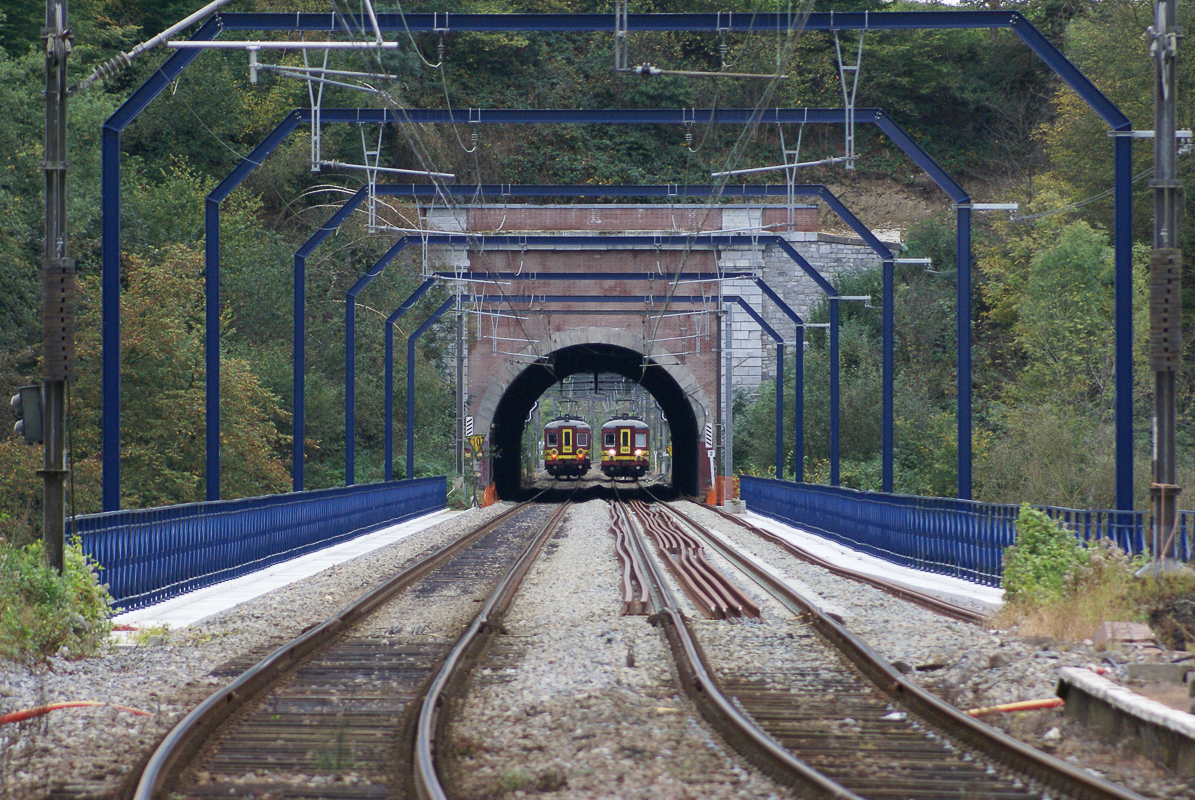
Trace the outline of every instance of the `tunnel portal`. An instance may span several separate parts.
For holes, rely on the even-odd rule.
[[[553,385],[575,374],[597,372],[615,373],[636,382],[652,395],[663,411],[669,425],[673,449],[672,456],[673,488],[680,492],[692,495],[698,492],[699,462],[699,424],[693,402],[669,369],[631,349],[606,343],[587,343],[564,347],[527,366],[505,388],[493,414],[490,431],[490,446],[493,481],[500,497],[512,497],[520,488],[520,455],[526,421],[537,400]]]

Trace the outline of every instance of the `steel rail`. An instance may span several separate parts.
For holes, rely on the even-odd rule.
[[[710,619],[723,619],[733,616],[742,616],[744,611],[743,597],[734,585],[704,560],[700,555],[701,543],[693,537],[685,535],[682,529],[669,527],[666,517],[659,517],[640,501],[632,500],[625,505],[634,513],[657,546],[657,550],[682,588],[704,616]],[[757,612],[752,605],[746,606]]]
[[[484,535],[531,505],[527,502],[508,509],[463,537],[445,546],[406,568],[355,600],[335,614],[275,650],[230,683],[210,695],[190,712],[166,735],[150,757],[132,794],[132,800],[150,800],[172,790],[185,764],[225,720],[291,671],[302,661],[327,646],[352,625],[363,619],[403,589],[453,558]]]
[[[868,584],[897,598],[910,602],[944,616],[973,624],[983,624],[989,617],[985,612],[963,606],[905,586],[889,582],[880,578],[843,567],[825,559],[749,522],[727,512],[719,507],[705,505],[695,498],[688,498],[692,502],[697,503],[785,550],[791,555],[844,578]],[[673,512],[692,522],[685,514],[677,509],[670,507]]]
[[[635,559],[627,543],[627,534],[618,517],[612,515],[608,533],[614,538],[616,554],[622,565],[623,603],[623,615],[641,615],[649,613],[650,599],[642,569]]]
[[[641,500],[631,501],[630,506],[645,522],[645,526],[653,535],[666,536],[669,543],[667,549],[678,557],[678,566],[682,566],[695,581],[707,587],[707,591],[720,599],[720,605],[735,616],[749,616],[755,618],[760,617],[760,610],[751,598],[730,578],[711,564],[705,556],[702,541],[671,520],[665,511],[656,511]]]
[[[500,629],[501,621],[523,579],[549,539],[559,528],[564,516],[571,504],[571,499],[560,506],[496,587],[478,614],[447,657],[424,697],[416,729],[413,777],[417,794],[423,800],[448,800],[435,768],[435,745],[445,733],[447,715],[442,713],[452,691],[460,688],[467,679],[469,670],[483,651],[491,635]]]
[[[984,756],[1069,797],[1085,800],[1144,800],[1141,795],[1091,775],[1055,757],[1040,751],[966,714],[905,677],[835,619],[821,610],[817,604],[739,555],[719,541],[717,536],[676,509],[668,507],[669,511],[684,519],[706,543],[788,607],[797,606],[817,631],[849,660],[880,690],[914,714],[949,737],[981,752]]]
[[[644,535],[628,514],[630,542],[644,565],[651,585],[650,591],[657,611],[648,620],[663,629],[676,662],[684,691],[697,706],[703,717],[714,727],[745,757],[780,783],[803,788],[819,798],[835,798],[839,800],[864,800],[815,770],[784,748],[745,714],[724,694],[707,667],[705,658],[673,596],[658,565],[647,554],[648,548],[643,539]],[[616,508],[622,504],[620,500],[612,505]]]

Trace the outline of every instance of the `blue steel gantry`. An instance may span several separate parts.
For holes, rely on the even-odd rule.
[[[750,13],[676,14],[631,14],[624,17],[627,31],[706,31],[771,32],[788,30],[796,21],[803,30],[1008,29],[1014,33],[1115,131],[1130,131],[1131,121],[1017,11],[950,11],[938,12],[815,13],[798,19],[785,14]],[[103,227],[103,509],[120,508],[120,140],[122,131],[198,56],[198,48],[184,48],[173,54],[104,124],[102,149]],[[1132,397],[1131,138],[1117,135],[1114,139],[1114,215],[1117,510],[1132,510]],[[971,422],[970,197],[935,165],[918,162],[950,195],[957,207],[958,297],[958,453],[960,498],[971,497]],[[611,15],[575,14],[444,14],[378,15],[378,26],[387,32],[504,31],[612,32]],[[192,37],[192,43],[211,42],[223,31],[331,32],[354,27],[354,18],[328,14],[220,14],[208,20]],[[218,320],[218,232],[208,228],[209,332],[213,315]],[[589,112],[492,112],[486,122],[511,122],[510,114],[544,115],[577,113],[617,116],[619,120],[577,119],[572,121],[624,122],[628,115],[641,117],[661,112],[608,110]],[[855,119],[876,122],[910,156],[909,144],[919,149],[882,111],[857,110]],[[208,427],[208,496],[218,496],[218,426],[214,447]],[[218,205],[244,176],[233,173],[207,200],[208,219],[218,215]],[[768,111],[751,110],[738,122],[838,122],[842,119],[775,119]],[[427,115],[449,115],[453,112],[413,111],[395,113],[369,110],[383,121],[406,122]],[[891,323],[888,291],[892,263],[885,259],[885,337]],[[208,373],[218,375],[218,347],[208,336]],[[219,395],[208,392],[207,419],[219,419]],[[683,119],[638,119],[642,122],[695,122],[694,111],[686,111]],[[275,144],[264,142],[253,154],[264,157],[286,134],[278,130]],[[242,165],[246,174],[261,162],[259,158]],[[295,112],[293,125],[301,123],[303,112]],[[718,111],[718,122],[733,122]],[[521,121],[564,122],[540,118]],[[365,122],[361,117],[340,121]]]

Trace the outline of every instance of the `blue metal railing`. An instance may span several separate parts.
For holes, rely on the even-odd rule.
[[[208,585],[234,578],[279,562],[446,506],[446,478],[435,477],[233,500],[205,502],[137,510],[116,511],[77,517],[77,527],[84,551],[103,567],[100,576],[118,606],[129,611]]]
[[[1003,550],[1015,542],[1015,524],[1020,506],[951,499],[874,493],[843,488],[741,476],[739,493],[749,509],[895,563],[993,586],[1001,585]],[[1037,506],[1085,541],[1107,537],[1131,555],[1146,553],[1145,514],[1139,511],[1084,510]],[[1171,554],[1182,561],[1191,561],[1195,512],[1182,511]]]

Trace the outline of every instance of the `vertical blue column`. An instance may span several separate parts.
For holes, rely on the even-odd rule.
[[[388,319],[385,325],[385,353],[384,430],[384,480],[389,481],[393,480],[393,329],[394,323]]]
[[[414,363],[416,334],[407,339],[407,394],[406,401],[407,405],[406,418],[406,479],[411,480],[414,476],[414,407],[415,385]]]
[[[1132,350],[1133,342],[1132,197],[1131,179],[1132,163],[1132,139],[1127,136],[1115,136],[1114,142],[1114,304],[1115,356],[1115,423],[1116,507],[1118,511],[1132,511],[1134,507]],[[1123,515],[1118,522],[1129,523],[1129,515]]]
[[[803,421],[804,399],[804,326],[798,323],[795,328],[796,336],[794,354],[794,382],[795,386],[794,401],[794,483],[804,483],[804,449],[803,436],[804,428]]]
[[[294,304],[293,313],[294,321],[292,359],[293,367],[292,468],[292,491],[302,491],[304,487],[305,423],[305,256],[296,254],[293,280]]]
[[[839,304],[837,296],[832,295],[827,298],[829,306],[830,320],[830,428],[830,485],[838,487],[840,480],[840,379],[839,336]]]
[[[784,475],[783,448],[784,378],[784,345],[779,341],[776,345],[776,410],[775,421],[776,479],[782,480]]]
[[[968,203],[959,207],[957,211],[957,387],[958,396],[957,417],[957,443],[958,499],[972,499],[972,392],[971,255],[971,209]]]
[[[219,217],[220,203],[209,196],[205,202],[205,365],[207,390],[205,394],[205,443],[206,465],[205,471],[206,501],[220,500],[220,476],[221,464],[220,441],[220,324]]]
[[[120,330],[120,303],[121,281],[120,246],[121,227],[120,222],[120,130],[105,124],[102,135],[102,305],[102,511],[120,510],[121,498],[120,425],[121,421]]]
[[[427,279],[388,316],[385,322],[385,422],[384,442],[385,454],[385,481],[393,480],[393,331],[396,321],[420,299],[435,283],[435,277]],[[393,246],[387,255],[391,258],[405,245],[409,237],[404,237]]]
[[[882,491],[888,493],[894,492],[894,261],[889,258],[882,261],[882,462]]]
[[[345,329],[346,339],[345,344],[346,358],[345,413],[345,486],[352,486],[355,482],[355,295],[351,292],[346,294],[345,313]]]
[[[119,511],[121,500],[120,436],[121,414],[120,345],[120,293],[121,287],[120,238],[121,234],[120,155],[121,132],[142,112],[201,51],[197,48],[186,48],[172,54],[105,122],[102,131],[101,185],[102,191],[102,375],[102,510]],[[213,15],[207,19],[191,38],[197,42],[215,39],[221,30],[219,19]]]
[[[408,337],[407,360],[407,409],[406,424],[407,428],[406,439],[407,471],[406,479],[411,480],[414,475],[414,400],[415,390],[414,367],[415,341],[425,332],[450,308],[456,303],[457,298],[453,296],[445,300],[437,310]],[[430,285],[430,278],[426,285]]]

